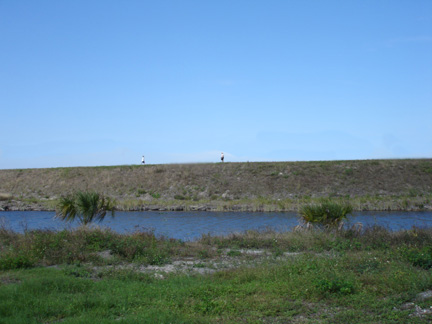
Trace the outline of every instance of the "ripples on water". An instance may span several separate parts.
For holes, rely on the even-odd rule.
[[[261,230],[269,228],[279,231],[289,230],[299,224],[297,214],[292,212],[282,213],[215,212],[116,212],[115,219],[107,216],[100,226],[109,228],[121,233],[133,232],[139,230],[152,230],[158,235],[185,240],[191,240],[199,238],[203,234],[219,235],[250,230]],[[432,212],[357,212],[348,217],[348,225],[360,222],[365,226],[380,225],[392,230],[410,229],[414,226],[421,227],[432,227]],[[24,212],[14,211],[0,212],[0,225],[18,232],[35,229],[48,229],[57,230],[77,227],[78,223],[65,223],[54,218],[55,212],[44,212],[28,211]]]

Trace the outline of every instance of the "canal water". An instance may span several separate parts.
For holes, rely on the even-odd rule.
[[[104,221],[96,226],[109,228],[120,233],[149,230],[154,231],[156,235],[185,240],[193,240],[199,238],[204,234],[222,235],[249,230],[263,230],[268,228],[278,231],[290,230],[299,224],[298,214],[291,212],[253,213],[243,212],[147,212],[116,212],[114,218],[107,216]],[[347,226],[360,222],[364,227],[378,225],[394,231],[415,227],[432,227],[432,212],[355,212],[348,217]],[[24,232],[25,230],[44,229],[56,230],[71,229],[78,226],[78,222],[66,223],[55,218],[55,212],[27,211],[9,211],[0,213],[0,225],[18,232]]]

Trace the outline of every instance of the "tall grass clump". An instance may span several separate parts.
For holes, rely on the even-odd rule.
[[[304,223],[327,227],[333,227],[338,226],[345,218],[346,220],[347,215],[353,211],[353,208],[350,204],[346,203],[341,204],[330,200],[324,200],[319,204],[308,204],[301,207],[299,211],[299,214]]]
[[[58,203],[56,217],[65,221],[73,221],[77,218],[81,224],[86,225],[94,221],[101,222],[105,217],[108,211],[111,211],[112,217],[114,214],[114,202],[109,198],[101,195],[95,192],[84,192],[80,191],[71,195],[62,197]]]

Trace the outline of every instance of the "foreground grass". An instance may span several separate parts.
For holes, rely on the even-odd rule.
[[[340,232],[308,231],[279,233],[254,231],[222,237],[205,236],[198,242],[184,242],[154,237],[150,232],[121,235],[109,231],[81,229],[75,231],[14,233],[5,230],[0,233],[0,264],[4,267],[0,274],[0,323],[48,323],[58,321],[65,323],[318,323],[430,323],[431,315],[418,313],[415,308],[425,310],[432,306],[432,299],[416,300],[418,294],[432,289],[432,229],[416,229],[394,233],[379,228],[371,228],[363,231],[349,230]],[[242,266],[216,272],[210,275],[196,275],[177,273],[163,275],[165,279],[160,279],[152,273],[142,273],[131,268],[115,267],[126,263],[143,264],[163,264],[182,257],[197,258],[203,262],[223,257],[219,251],[230,248],[231,256],[243,257],[243,249],[263,249],[270,254],[258,263],[252,259]],[[109,248],[115,257],[109,261],[98,259],[95,252]],[[125,253],[138,246],[144,246],[140,252]],[[161,252],[162,258],[147,258]],[[285,257],[284,252],[300,252]],[[23,261],[29,257],[29,264]],[[45,267],[50,264],[56,267]]]

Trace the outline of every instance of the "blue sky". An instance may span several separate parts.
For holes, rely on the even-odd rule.
[[[0,169],[129,164],[138,164],[144,154],[148,163],[217,162],[223,150],[227,161],[286,161],[432,157],[432,1],[275,1],[220,1],[113,1],[24,1],[0,0]]]

